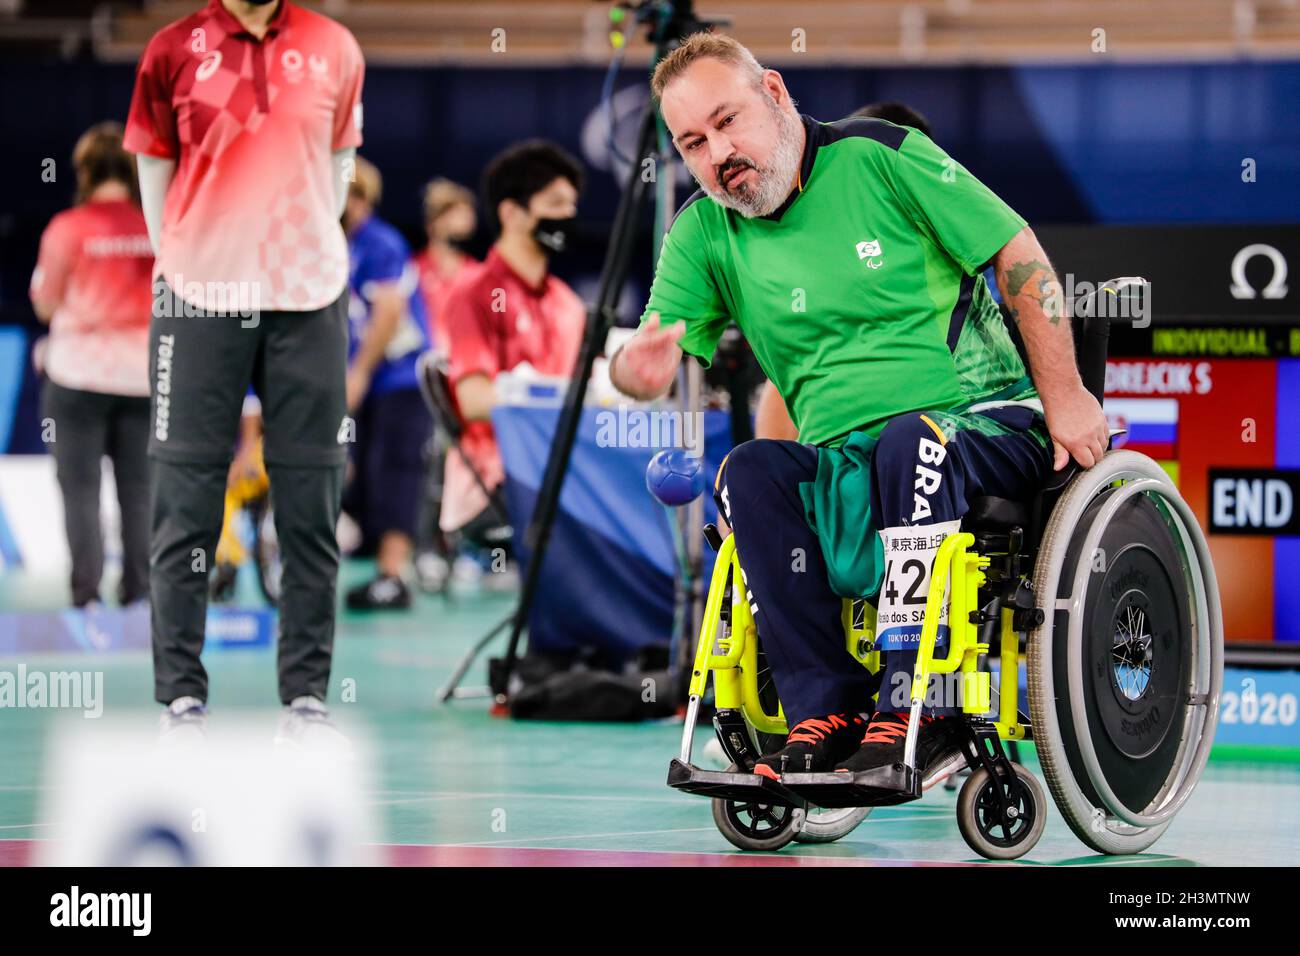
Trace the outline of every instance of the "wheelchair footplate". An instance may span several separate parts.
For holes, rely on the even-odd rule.
[[[670,787],[689,793],[734,801],[802,808],[806,808],[807,801],[780,782],[752,773],[704,770],[675,758],[670,763],[667,782]]]
[[[915,769],[898,763],[856,773],[838,772],[802,773],[787,773],[782,775],[782,783],[799,797],[816,806],[828,809],[855,807],[881,807],[901,804],[920,798],[922,791],[922,777]]]

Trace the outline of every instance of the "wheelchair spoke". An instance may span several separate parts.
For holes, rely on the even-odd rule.
[[[1148,630],[1145,610],[1137,605],[1130,605],[1125,609],[1123,620],[1117,623],[1112,652],[1112,662],[1116,683],[1125,697],[1130,700],[1138,700],[1145,691],[1150,679],[1152,638]]]
[[[754,838],[761,838],[782,828],[786,821],[787,810],[776,806],[744,802],[729,804],[729,816],[737,829]]]
[[[759,813],[757,814],[756,819],[768,823],[773,829],[780,825],[780,820],[774,812],[773,807],[760,807]]]
[[[1027,829],[1032,827],[1033,820],[1023,799],[1013,804],[1020,813],[1015,818],[1008,820],[1003,817],[999,800],[998,784],[991,781],[986,784],[977,798],[975,807],[976,823],[979,830],[987,840],[996,845],[1009,847],[1018,843]]]

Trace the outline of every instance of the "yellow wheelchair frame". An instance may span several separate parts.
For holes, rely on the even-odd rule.
[[[972,551],[974,536],[963,531],[946,536],[936,556],[910,695],[911,707],[920,710],[932,674],[962,673],[962,709],[965,714],[984,715],[991,709],[990,673],[979,668],[979,658],[989,653],[990,645],[979,640],[978,628],[970,619],[970,612],[978,609],[977,591],[985,582],[984,570],[990,560]],[[689,699],[693,702],[704,697],[710,673],[714,682],[714,699],[717,709],[738,710],[757,732],[780,735],[788,734],[784,713],[768,714],[760,700],[757,679],[757,631],[743,585],[744,578],[733,534],[725,539],[715,561],[689,688]],[[1000,678],[998,719],[993,722],[1002,740],[1028,740],[1028,727],[1018,719],[1020,635],[1012,626],[1013,610],[1003,607],[999,653]],[[881,668],[880,652],[875,645],[875,609],[865,599],[845,599],[841,617],[848,652],[874,674]],[[953,582],[949,611],[949,647],[944,658],[934,657],[943,594],[950,578]],[[730,626],[727,633],[718,635],[728,578],[737,583],[731,590]]]
[[[279,596],[278,574],[274,571],[269,546],[265,544],[268,530],[274,530],[269,510],[270,482],[263,455],[263,438],[257,437],[249,473],[238,477],[228,483],[225,495],[222,525],[215,553],[212,587],[213,600],[229,600],[233,595],[236,570],[252,557],[262,593],[268,604],[274,606],[278,604]],[[240,535],[238,519],[247,510],[254,526],[252,552]]]
[[[677,789],[713,797],[715,821],[728,840],[742,849],[775,850],[791,839],[823,843],[850,831],[875,806],[893,805],[921,797],[922,791],[966,766],[973,771],[958,797],[957,816],[960,833],[971,847],[988,858],[1010,859],[1029,851],[1043,831],[1046,802],[1041,786],[1026,769],[1008,760],[999,742],[1032,740],[1031,727],[1021,719],[1019,669],[1022,657],[1015,609],[1026,605],[999,605],[999,619],[979,607],[990,558],[974,552],[975,535],[959,531],[943,539],[934,562],[910,692],[911,719],[902,764],[856,774],[827,772],[782,774],[778,781],[752,773],[756,740],[736,723],[736,714],[756,733],[784,737],[789,729],[779,701],[774,715],[766,710],[759,685],[759,641],[734,535],[720,542],[691,673],[680,757],[670,764],[668,784]],[[920,771],[915,765],[921,713],[934,674],[959,674],[960,706],[965,729],[959,749]],[[864,599],[844,600],[841,617],[847,652],[874,674],[882,669],[881,652],[876,643],[876,610]],[[692,739],[710,675],[713,679],[717,734],[733,765],[725,772],[704,771],[691,764]],[[992,636],[995,623],[1000,629],[997,652],[1000,670],[998,711],[991,721],[991,673],[979,665],[992,648],[980,632]],[[934,655],[944,598],[948,599],[948,649],[942,657]],[[755,822],[748,831],[732,817],[741,810],[770,823],[765,835]],[[830,811],[830,822],[810,826],[809,808]],[[1018,578],[1003,572],[994,585]]]

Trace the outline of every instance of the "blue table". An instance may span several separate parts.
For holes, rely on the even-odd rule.
[[[649,414],[641,409],[587,408],[583,414],[529,621],[529,646],[533,651],[570,652],[593,647],[607,666],[617,667],[646,646],[667,646],[672,633],[674,582],[678,567],[671,513],[647,492],[644,480],[645,468],[660,446],[645,447],[633,416]],[[535,504],[560,411],[555,407],[498,406],[492,417],[506,472],[505,499],[516,534],[516,551],[525,569],[529,556],[522,540]],[[706,471],[710,484],[731,443],[729,415],[721,411],[704,413],[703,425]],[[716,520],[716,508],[706,491],[705,522]],[[704,546],[705,581],[712,567],[712,551]]]

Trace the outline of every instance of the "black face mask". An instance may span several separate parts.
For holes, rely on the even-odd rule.
[[[574,219],[540,219],[532,234],[534,239],[541,245],[548,255],[552,256],[566,252],[571,241]]]
[[[452,236],[445,239],[446,244],[452,248],[464,254],[471,253],[474,242],[474,233],[463,236]]]

